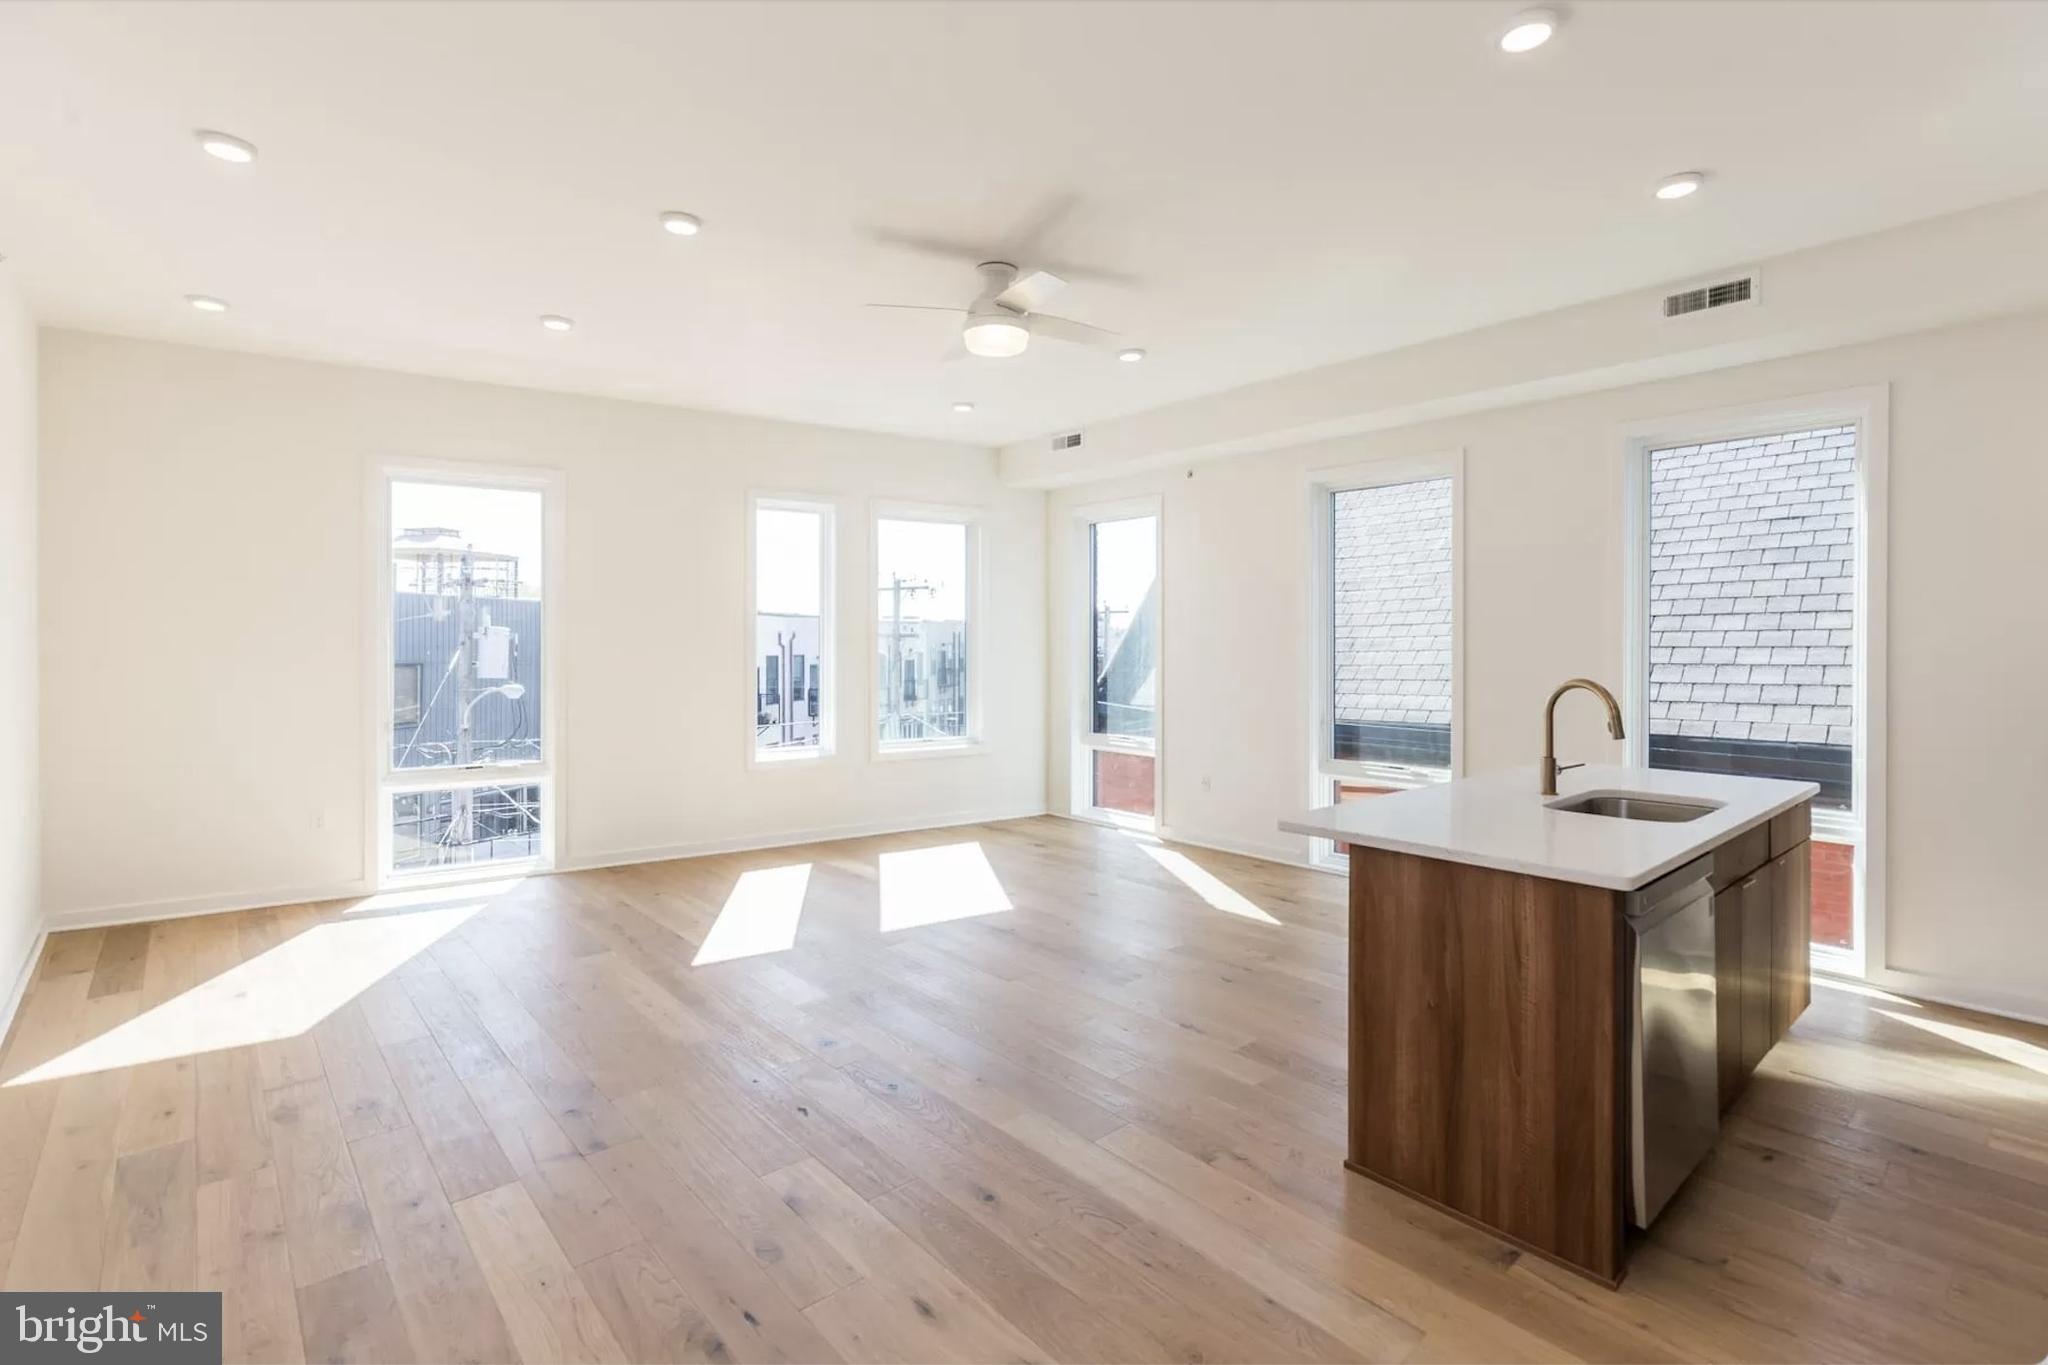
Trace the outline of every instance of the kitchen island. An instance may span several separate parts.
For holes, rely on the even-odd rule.
[[[1623,1276],[1630,1226],[1646,1227],[1714,1139],[1720,1112],[1807,1002],[1810,783],[1591,765],[1570,772],[1556,796],[1542,795],[1538,769],[1515,769],[1311,811],[1281,822],[1281,829],[1332,840],[1350,856],[1348,1168],[1417,1197],[1610,1286]]]

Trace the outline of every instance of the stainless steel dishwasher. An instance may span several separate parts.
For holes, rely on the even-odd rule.
[[[1627,896],[1624,909],[1633,963],[1630,1042],[1631,1220],[1646,1229],[1717,1139],[1719,1131],[1714,895],[1710,879],[1712,858],[1702,858]]]

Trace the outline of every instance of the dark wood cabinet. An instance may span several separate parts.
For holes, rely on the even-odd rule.
[[[1771,983],[1773,972],[1773,893],[1771,868],[1767,865],[1740,883],[1741,953],[1739,973],[1740,1061],[1744,1079],[1761,1061],[1771,1045]]]
[[[1720,1102],[1724,1108],[1733,1102],[1765,1055],[1789,1029],[1810,1001],[1810,808],[1804,804],[1723,845],[1715,854],[1718,1059]]]
[[[1774,1042],[1786,1033],[1810,1002],[1811,902],[1811,843],[1802,840],[1774,859],[1771,865],[1772,921],[1771,1037]]]
[[[1636,968],[1626,893],[1353,843],[1350,848],[1348,1168],[1412,1195],[1609,1286],[1620,1280],[1627,1250]],[[1808,867],[1804,807],[1737,835],[1709,851],[1715,915],[1717,1081],[1724,1108],[1805,1004]]]

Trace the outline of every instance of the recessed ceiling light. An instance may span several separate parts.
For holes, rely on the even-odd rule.
[[[186,300],[190,306],[199,311],[209,313],[223,313],[228,310],[229,304],[213,296],[195,294],[186,296]]]
[[[702,231],[702,221],[694,214],[676,211],[662,213],[660,220],[662,227],[670,234],[680,236],[694,236]]]
[[[575,325],[574,320],[563,315],[541,315],[539,322],[542,327],[551,331],[564,333],[572,331]]]
[[[1140,362],[1146,358],[1146,351],[1140,348],[1128,348],[1118,352],[1118,360],[1127,363],[1135,363]]]
[[[1686,172],[1668,177],[1659,183],[1655,191],[1655,196],[1661,200],[1675,200],[1687,197],[1697,192],[1701,188],[1704,178],[1703,174],[1698,172]]]
[[[976,406],[973,402],[959,401],[952,404],[952,410],[956,413],[970,413],[974,411]]]
[[[202,129],[195,132],[195,137],[206,152],[218,159],[237,164],[247,164],[257,157],[257,149],[253,144],[245,140],[223,132]]]
[[[1521,54],[1534,50],[1550,40],[1561,22],[1559,15],[1551,9],[1531,9],[1515,16],[1509,27],[1499,38],[1499,47],[1510,54]]]

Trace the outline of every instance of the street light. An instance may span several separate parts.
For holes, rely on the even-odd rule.
[[[486,698],[495,695],[500,695],[511,701],[518,701],[522,699],[526,689],[522,683],[514,681],[502,684],[479,692],[465,705],[458,728],[466,731],[469,725],[471,712],[476,705]]]
[[[523,698],[526,689],[522,683],[511,681],[480,691],[464,705],[459,718],[457,741],[457,765],[463,767],[471,766],[472,759],[470,735],[471,714],[475,706],[488,696],[499,695],[515,702]],[[454,824],[465,846],[475,842],[474,791],[469,788],[458,788],[455,793]]]

